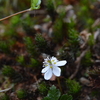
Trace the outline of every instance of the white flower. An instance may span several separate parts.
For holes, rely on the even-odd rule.
[[[52,58],[46,57],[48,58],[44,59],[43,66],[44,67],[46,68],[43,68],[41,72],[44,74],[44,78],[47,80],[48,80],[53,76],[51,75],[60,76],[61,72],[61,69],[57,66],[63,66],[68,62],[66,60],[58,61],[56,57],[50,57]]]

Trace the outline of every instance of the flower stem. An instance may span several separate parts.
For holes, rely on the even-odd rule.
[[[31,9],[27,9],[22,11],[21,11],[14,14],[8,16],[1,19],[0,20],[1,21],[5,20],[16,15],[23,13],[30,11],[31,11]]]
[[[60,79],[61,78],[57,77],[58,85],[61,92],[62,94],[62,89],[60,81]]]

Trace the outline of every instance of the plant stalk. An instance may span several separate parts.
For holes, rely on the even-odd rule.
[[[30,11],[31,11],[31,9],[27,9],[22,11],[21,11],[14,14],[8,16],[1,19],[0,20],[1,21],[5,20],[16,15],[23,13]]]
[[[61,78],[57,77],[58,85],[61,92],[62,94],[62,89],[60,81],[60,79]]]

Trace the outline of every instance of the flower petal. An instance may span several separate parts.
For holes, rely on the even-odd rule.
[[[41,72],[41,73],[45,73],[50,67],[48,66],[44,68],[43,68]]]
[[[50,68],[44,75],[45,80],[49,80],[52,76],[52,69]]]
[[[56,66],[63,66],[68,62],[65,60],[61,61],[58,61],[56,64]]]
[[[53,70],[53,74],[56,76],[60,76],[61,72],[61,69],[58,67],[54,67]]]
[[[51,59],[51,63],[52,61],[57,62],[58,61],[57,58],[53,56]]]

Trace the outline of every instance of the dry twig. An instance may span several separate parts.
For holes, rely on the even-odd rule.
[[[76,68],[75,72],[68,78],[73,79],[75,77],[79,70],[80,64],[82,59],[85,55],[89,48],[89,46],[87,49],[83,51],[79,57],[78,56],[75,62]]]
[[[0,94],[2,92],[6,92],[13,88],[14,86],[14,84],[12,84],[11,87],[8,88],[3,90],[0,90]]]

